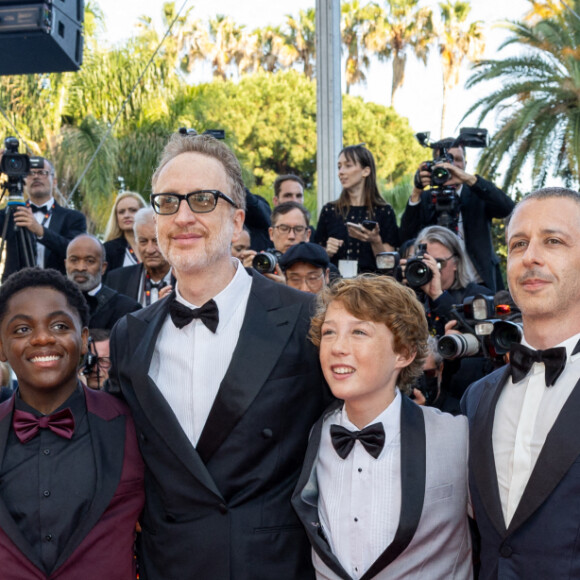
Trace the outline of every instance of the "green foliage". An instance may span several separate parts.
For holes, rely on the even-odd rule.
[[[571,10],[564,10],[534,24],[513,21],[510,26],[513,35],[503,46],[518,44],[527,51],[523,54],[496,60],[486,60],[477,65],[467,84],[468,88],[489,81],[499,82],[501,87],[477,101],[466,115],[479,109],[479,124],[490,114],[497,118],[499,128],[491,142],[480,158],[479,169],[487,173],[495,172],[505,159],[509,159],[503,185],[506,189],[515,183],[528,163],[532,166],[533,188],[542,187],[550,174],[560,177],[569,185],[579,183],[580,124],[580,21]],[[575,12],[580,11],[580,0],[572,2]]]

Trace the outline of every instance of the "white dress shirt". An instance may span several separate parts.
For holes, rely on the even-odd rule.
[[[52,211],[51,209],[55,202],[54,198],[51,196],[49,200],[41,205],[47,207],[50,211],[49,216],[44,222],[46,214],[41,212],[33,212],[33,215],[36,221],[44,227],[48,229],[52,215]],[[36,240],[36,263],[40,268],[44,268],[45,254],[45,245]]]
[[[252,279],[237,259],[235,260],[236,272],[234,277],[227,287],[213,298],[217,304],[219,312],[219,323],[215,335],[199,319],[195,319],[182,329],[178,329],[173,323],[170,316],[165,320],[158,336],[149,371],[149,375],[156,384],[174,412],[179,423],[193,446],[197,444],[222,381],[230,364],[242,325],[250,292]],[[181,296],[178,285],[176,285],[176,299],[190,308],[197,308],[203,306],[190,304]]]
[[[543,363],[534,363],[531,370],[523,380],[516,384],[509,378],[499,397],[495,411],[492,438],[495,463],[502,509],[507,527],[511,521],[523,494],[547,436],[580,377],[580,354],[570,356],[580,337],[580,333],[557,345],[566,347],[568,358],[566,367],[555,383],[549,388],[545,386],[545,367]],[[521,344],[529,346],[524,339]]]
[[[371,424],[382,422],[385,432],[385,446],[376,460],[366,450],[358,440],[347,458],[341,459],[332,445],[330,434],[330,425],[338,424],[352,431],[360,430],[350,422],[344,407],[336,411],[326,418],[322,427],[317,466],[317,475],[319,487],[319,503],[318,507],[321,525],[329,542],[332,551],[346,571],[354,578],[360,578],[393,540],[399,524],[401,505],[401,446],[400,429],[401,395],[397,388],[395,399]],[[318,579],[328,578],[321,570],[328,570],[322,563],[318,555],[313,550],[313,560]],[[375,578],[386,578],[388,567]]]

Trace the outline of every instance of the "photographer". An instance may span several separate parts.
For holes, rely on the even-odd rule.
[[[26,203],[18,206],[9,216],[9,221],[6,225],[6,209],[0,210],[0,232],[6,232],[6,256],[2,278],[3,282],[11,274],[27,266],[37,265],[42,268],[53,268],[65,274],[64,263],[68,244],[74,237],[86,231],[86,220],[84,215],[78,211],[59,206],[55,200],[55,174],[53,166],[47,159],[37,158],[39,168],[33,168],[24,175],[24,191]],[[16,228],[21,228],[30,238],[35,260],[35,264],[27,264],[26,253],[20,246]],[[3,156],[20,156],[17,152],[18,142],[14,139],[16,151],[0,151],[0,165]]]
[[[450,177],[445,183],[445,187],[453,190],[458,198],[458,225],[457,232],[460,238],[464,240],[467,253],[477,274],[478,280],[493,291],[504,288],[499,267],[499,260],[493,248],[491,234],[492,218],[506,218],[514,208],[514,202],[502,191],[490,182],[477,175],[468,174],[465,170],[465,147],[462,143],[455,145],[458,140],[447,138],[437,143],[437,147],[433,149],[433,160],[439,160],[444,152],[448,155],[450,161],[443,161],[433,166],[445,169],[450,173]],[[427,226],[438,224],[438,217],[431,189],[427,189],[432,183],[432,167],[426,162],[421,165],[416,174],[412,194],[401,219],[400,238],[403,242],[416,236],[419,231]]]
[[[460,239],[449,229],[439,226],[431,226],[422,230],[417,237],[416,244],[426,244],[426,253],[422,255],[421,260],[431,271],[432,276],[428,283],[419,288],[425,295],[424,305],[431,333],[440,336],[445,333],[445,323],[452,319],[451,312],[452,306],[463,302],[464,297],[479,294],[494,294],[487,287],[477,284],[469,272],[464,250]],[[402,264],[407,265],[410,260],[401,260]]]

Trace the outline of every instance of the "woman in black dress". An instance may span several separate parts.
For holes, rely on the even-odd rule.
[[[351,260],[358,262],[358,272],[376,272],[375,255],[381,252],[392,251],[398,244],[398,230],[394,210],[380,195],[376,182],[376,171],[374,159],[370,151],[362,145],[347,146],[341,151],[338,161],[338,175],[343,188],[338,200],[325,204],[320,214],[314,241],[324,246],[333,263],[338,266],[340,260]]]
[[[134,217],[139,209],[146,207],[146,203],[139,193],[128,191],[118,194],[116,199],[104,234],[107,268],[108,272],[120,267],[137,264],[139,260],[134,251],[135,241],[133,229]]]

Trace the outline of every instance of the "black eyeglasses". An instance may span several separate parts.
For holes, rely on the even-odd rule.
[[[300,235],[306,231],[307,227],[299,225],[297,226],[290,226],[286,224],[282,224],[278,225],[275,225],[271,227],[277,229],[283,234],[287,236],[292,230],[295,235]]]
[[[178,212],[181,201],[185,200],[193,213],[208,213],[214,210],[218,202],[218,198],[222,198],[236,208],[237,204],[228,196],[217,190],[199,190],[187,194],[167,193],[155,193],[150,195],[151,204],[155,212],[160,215],[171,215]]]

